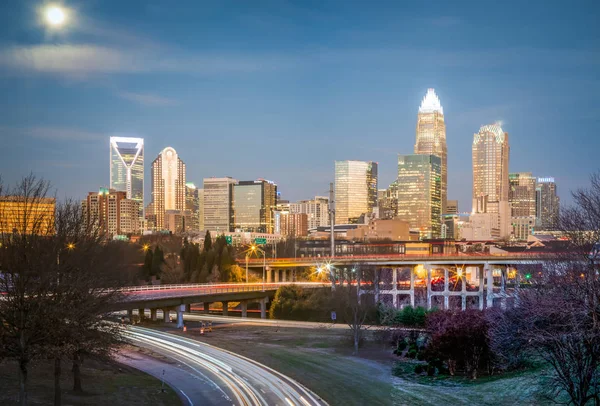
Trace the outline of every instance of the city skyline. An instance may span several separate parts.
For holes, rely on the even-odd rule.
[[[32,9],[18,1],[1,4],[3,45],[0,49],[0,67],[5,93],[19,95],[5,106],[5,117],[0,133],[13,147],[0,152],[3,178],[10,184],[31,171],[51,179],[61,197],[84,198],[89,191],[109,185],[104,154],[99,154],[110,136],[120,135],[145,138],[145,155],[155,156],[168,144],[188,155],[188,178],[198,184],[204,177],[267,178],[276,180],[284,197],[293,201],[327,193],[333,161],[349,159],[379,161],[380,185],[388,185],[394,180],[396,154],[414,149],[415,113],[426,89],[432,87],[444,102],[449,164],[448,199],[458,199],[465,209],[470,201],[470,164],[468,159],[472,133],[483,124],[503,119],[503,128],[514,136],[511,171],[531,171],[537,176],[555,176],[564,203],[570,203],[569,190],[585,186],[590,173],[598,169],[588,150],[599,142],[593,134],[599,101],[594,72],[599,58],[594,51],[599,36],[591,13],[573,8],[563,11],[546,3],[541,17],[538,8],[527,3],[512,20],[510,34],[504,29],[508,6],[462,7],[441,3],[436,7],[388,5],[386,10],[370,10],[367,24],[356,4],[340,11],[333,3],[272,11],[269,7],[229,8],[225,5],[191,6],[188,14],[153,3],[141,8],[125,4],[116,13],[103,3],[83,6],[73,1],[64,4],[76,8],[78,23],[59,33],[40,32]],[[171,25],[161,17],[163,12],[183,21],[200,21],[206,35],[189,35],[190,26],[185,23],[166,36],[155,35],[145,24],[127,24],[140,14],[151,24],[170,32]],[[85,63],[85,51],[104,50],[115,65]],[[217,151],[225,148],[238,157],[221,170]],[[471,24],[492,13],[498,18],[488,20],[489,29],[481,31]],[[280,141],[294,143],[295,155],[278,154]],[[302,41],[298,35],[308,24],[316,27],[309,37]],[[341,30],[350,22],[358,22],[355,33]],[[123,57],[130,55],[133,66],[128,70],[123,67]],[[398,27],[415,32],[408,42]],[[532,157],[531,151],[545,148],[544,155]],[[569,149],[560,148],[567,135],[570,141]],[[335,17],[339,14],[348,19],[343,24]],[[145,179],[150,179],[150,167],[146,165]],[[270,157],[262,161],[258,151]],[[151,191],[146,187],[146,203]]]

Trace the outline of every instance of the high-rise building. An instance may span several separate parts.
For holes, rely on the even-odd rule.
[[[198,191],[199,210],[198,213],[199,228],[200,232],[205,230],[204,219],[204,189],[197,189]]]
[[[172,147],[165,147],[152,164],[152,202],[147,209],[147,215],[152,215],[154,222],[154,229],[159,230],[165,230],[165,210],[185,210],[185,184],[186,180],[185,165],[176,152]]]
[[[483,125],[478,133],[474,134],[472,149],[473,169],[473,213],[488,213],[493,214],[492,229],[497,229],[500,238],[509,237],[511,232],[510,225],[511,215],[509,201],[509,179],[508,175],[509,155],[509,146],[508,133],[504,132],[499,124]]]
[[[446,212],[442,214],[447,214],[452,215],[459,214],[458,207],[458,200],[447,200],[446,205]]]
[[[394,180],[387,189],[380,189],[378,192],[378,214],[380,219],[393,219],[397,216],[398,206],[397,193],[398,189],[397,184],[397,180]]]
[[[204,196],[203,201],[204,221],[204,225],[203,229],[215,233],[221,233],[233,231],[233,187],[238,181],[230,177],[222,178],[204,178],[203,183]]]
[[[440,238],[441,234],[441,158],[435,155],[398,155],[397,199],[398,203],[397,212],[397,219],[407,222],[412,230],[418,230],[421,239]]]
[[[185,224],[186,231],[199,232],[200,230],[200,197],[199,189],[191,182],[186,182],[185,187],[186,185],[186,200],[185,209],[190,212],[189,224]]]
[[[55,230],[55,210],[56,202],[55,198],[41,198],[18,196],[0,196],[0,234],[10,234],[14,233],[21,234],[50,235],[54,234]]]
[[[110,137],[110,189],[126,192],[126,198],[134,200],[138,202],[139,210],[139,218],[142,222],[144,217],[143,211],[144,207],[144,141],[142,138],[120,137]]]
[[[304,237],[308,235],[308,215],[305,213],[292,213],[288,210],[279,210],[274,212],[275,218],[275,233],[288,237]]]
[[[536,178],[529,172],[523,172],[519,173],[509,173],[509,201],[511,213],[511,219],[512,235],[514,239],[521,240],[527,240],[527,236],[534,234],[536,219]]]
[[[234,229],[241,231],[273,234],[275,230],[274,212],[277,204],[277,185],[273,182],[262,179],[254,181],[241,181],[233,186],[233,199]]]
[[[441,158],[441,191],[442,213],[446,213],[447,189],[447,154],[446,133],[443,109],[439,99],[434,90],[430,88],[423,99],[418,112],[416,131],[416,141],[414,149],[415,154],[435,155]]]
[[[377,204],[378,174],[378,164],[375,162],[355,161],[350,160],[346,161],[335,161],[335,220],[336,224],[353,224],[358,222],[359,218],[363,215],[372,213]]]
[[[557,194],[557,186],[553,177],[551,177],[537,178],[536,197],[536,216],[538,229],[543,230],[556,230],[558,226],[560,200]]]
[[[290,203],[289,207],[291,213],[302,213],[307,214],[308,229],[315,229],[318,227],[329,225],[329,200],[327,197],[317,196],[311,200],[302,200],[295,203]]]
[[[82,201],[82,208],[87,224],[96,226],[104,233],[112,236],[117,235],[136,234],[140,232],[139,221],[139,202],[135,200],[127,198],[127,193],[123,191],[117,191],[113,189],[100,188],[98,192],[89,192],[87,199]]]

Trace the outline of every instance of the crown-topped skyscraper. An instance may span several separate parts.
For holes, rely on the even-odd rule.
[[[443,108],[437,95],[434,89],[430,88],[423,99],[419,109],[417,121],[416,132],[415,154],[435,155],[441,158],[441,193],[442,213],[446,213],[447,191],[447,156],[446,133],[444,118]]]

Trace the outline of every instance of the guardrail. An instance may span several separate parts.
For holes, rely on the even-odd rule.
[[[396,260],[400,259],[409,260],[422,260],[426,261],[443,260],[454,260],[483,259],[509,258],[512,259],[545,259],[554,258],[559,254],[521,253],[497,253],[492,254],[486,253],[472,253],[470,254],[430,254],[426,255],[416,254],[380,254],[358,255],[353,255],[329,257],[325,256],[319,257],[271,258],[266,258],[266,263],[307,262],[339,261],[356,260]],[[258,259],[250,258],[248,263],[263,263],[263,258]]]
[[[281,286],[293,284],[304,287],[314,287],[329,286],[329,283],[315,282],[291,282],[263,283],[244,283],[222,284],[178,284],[156,285],[149,285],[126,287],[119,289],[123,292],[138,292],[157,291],[180,290],[188,290],[207,291],[207,293],[218,293],[239,292],[256,291],[276,289]]]

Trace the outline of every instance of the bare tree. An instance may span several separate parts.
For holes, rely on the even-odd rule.
[[[600,236],[600,174],[593,174],[591,178],[591,187],[573,192],[574,205],[561,211],[559,218],[559,226],[570,242],[567,250],[556,255],[555,259],[544,264],[539,280],[530,289],[520,289],[517,307],[498,317],[492,328],[492,342],[498,351],[506,357],[514,356],[514,351],[526,350],[538,356],[549,364],[552,371],[551,396],[555,401],[561,395],[566,396],[568,404],[581,405],[589,403],[600,404],[600,279],[597,258],[590,256],[590,251]],[[505,344],[510,341],[518,343],[517,347]]]

